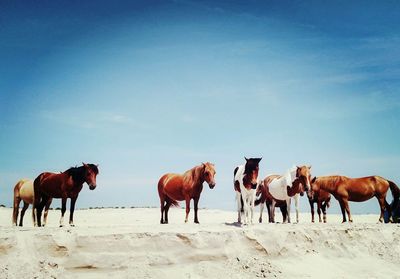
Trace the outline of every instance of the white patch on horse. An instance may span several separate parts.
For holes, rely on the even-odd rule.
[[[256,189],[251,189],[253,188],[248,189],[244,186],[243,182],[245,167],[245,165],[240,165],[234,178],[234,183],[237,181],[239,184],[240,188],[240,192],[236,191],[236,196],[238,208],[238,221],[240,224],[241,220],[241,197],[243,201],[244,219],[244,224],[249,224],[249,223],[253,224],[253,217],[254,205],[256,194]]]

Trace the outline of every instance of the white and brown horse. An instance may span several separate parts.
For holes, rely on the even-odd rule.
[[[287,207],[287,218],[284,222],[291,222],[290,217],[290,209],[291,199],[293,198],[295,202],[296,212],[296,221],[299,222],[299,199],[302,194],[310,188],[311,172],[310,173],[311,166],[303,166],[299,167],[293,167],[286,172],[283,176],[277,175],[270,175],[265,178],[263,184],[267,191],[272,197],[272,203],[270,207],[270,215],[272,219],[272,222],[274,222],[274,216],[276,203],[279,201],[286,201]]]
[[[236,198],[238,210],[238,223],[241,223],[242,219],[242,213],[244,216],[244,224],[253,223],[253,214],[255,202],[256,194],[256,189],[258,185],[259,181],[258,182],[259,163],[262,158],[251,158],[247,159],[245,156],[246,164],[236,167],[234,171],[234,189],[236,193]]]
[[[182,201],[185,200],[186,204],[186,211],[185,224],[188,220],[188,216],[190,211],[190,200],[194,199],[194,209],[195,213],[194,218],[194,223],[199,223],[198,218],[198,204],[203,187],[203,183],[207,182],[211,190],[216,186],[214,177],[216,173],[214,164],[207,162],[200,165],[196,166],[182,174],[169,173],[162,176],[158,183],[158,190],[161,207],[161,217],[160,224],[168,224],[168,211],[171,205],[178,206],[178,201]]]
[[[33,180],[27,179],[22,179],[17,182],[14,188],[13,214],[12,222],[14,226],[17,226],[18,221],[19,209],[20,202],[23,201],[23,206],[20,217],[19,226],[23,226],[23,220],[25,212],[28,208],[31,203],[32,205],[32,217],[34,226],[36,226],[35,213],[35,209],[33,204],[34,202],[34,193]],[[49,199],[45,206],[44,219],[44,226],[47,222],[48,210],[50,206],[52,199]]]
[[[391,216],[391,208],[386,200],[387,191],[390,187],[394,200],[393,205],[394,209],[399,202],[400,191],[397,185],[393,182],[379,176],[371,176],[359,178],[349,178],[345,176],[340,176],[336,175],[334,176],[314,177],[311,183],[312,187],[308,190],[311,196],[312,191],[318,191],[321,189],[330,193],[337,199],[340,205],[344,222],[346,222],[346,211],[348,216],[349,222],[353,221],[350,210],[348,201],[361,202],[371,199],[372,197],[376,197],[379,203],[381,211],[379,222],[383,221],[385,208],[389,212],[389,216]]]

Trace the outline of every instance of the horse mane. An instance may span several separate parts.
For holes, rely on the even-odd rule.
[[[72,167],[65,171],[65,173],[69,176],[71,176],[74,181],[77,182],[83,182],[83,177],[85,174],[86,170],[84,166],[79,166],[81,167]],[[96,165],[92,164],[87,164],[95,174],[97,174],[99,173],[98,168]]]
[[[198,165],[200,166],[196,166],[191,169],[187,171],[183,174],[183,178],[184,182],[190,185],[192,185],[201,180],[201,176],[203,173],[204,169],[203,165]]]

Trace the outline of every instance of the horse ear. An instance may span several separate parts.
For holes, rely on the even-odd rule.
[[[262,160],[262,156],[261,158],[258,158],[258,163]]]
[[[316,177],[314,177],[311,182],[312,183],[314,183],[316,181]]]
[[[246,161],[247,163],[248,159],[249,158],[244,157],[244,158]]]
[[[312,167],[312,165],[309,165],[308,168],[311,169]]]
[[[83,162],[82,161],[82,165],[86,167],[89,166]]]

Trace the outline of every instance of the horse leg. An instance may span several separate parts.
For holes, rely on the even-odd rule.
[[[262,223],[262,216],[264,207],[264,203],[262,201],[260,204],[260,212],[259,223]]]
[[[170,207],[172,203],[172,201],[168,198],[166,201],[166,203],[164,207],[164,213],[165,217],[163,223],[160,224],[168,224],[168,212]]]
[[[23,219],[25,212],[29,206],[29,203],[26,203],[24,200],[23,205],[23,207],[21,211],[19,226],[21,226],[22,228],[23,224]]]
[[[74,227],[75,226],[73,222],[73,217],[75,206],[75,202],[76,204],[77,197],[73,197],[72,199],[71,197],[70,210],[70,215],[69,222],[70,226]]]
[[[323,221],[325,224],[327,220],[326,211],[327,203],[325,202],[323,203],[321,203],[321,205],[323,216]]]
[[[188,221],[188,217],[190,210],[190,197],[186,197],[185,199],[186,205],[186,212],[185,223],[189,222]]]
[[[250,223],[253,224],[253,220],[254,208],[254,200],[253,197],[250,203],[250,215],[251,213],[250,219]]]
[[[385,203],[387,203],[384,197],[377,197],[380,207],[380,212],[381,210],[379,221],[381,223],[383,222],[384,218],[383,219],[385,208]]]
[[[296,216],[296,223],[299,223],[299,211],[298,207],[299,203],[299,197],[297,193],[294,198],[295,202]]]
[[[52,199],[53,198],[49,198],[45,206],[44,216],[43,225],[46,226],[47,222],[47,218],[50,205],[51,205]]]
[[[344,206],[348,216],[349,222],[353,222],[350,211],[349,204],[347,199],[343,199]]]
[[[21,201],[21,198],[17,197],[14,197],[13,210],[13,225],[16,226],[17,226],[17,223],[19,211],[19,205]]]
[[[67,199],[66,197],[64,198],[63,196],[62,201],[61,214],[60,223],[60,227],[63,227],[64,223],[63,225],[64,221],[64,215],[66,211],[66,205]]]
[[[347,221],[346,218],[345,212],[345,208],[343,200],[338,200],[340,205],[343,218],[342,223],[345,223]]]
[[[38,205],[37,210],[37,223],[40,228],[42,226],[41,219],[43,209],[48,199],[48,197],[46,196],[42,196],[41,200]]]
[[[195,197],[197,198],[194,198],[194,214],[195,212],[194,223],[195,223],[199,224],[198,217],[198,207],[199,197]]]
[[[242,204],[242,200],[241,193],[237,191],[236,194],[237,205],[238,215],[238,223],[241,224],[241,218]]]
[[[164,217],[165,203],[165,199],[166,199],[165,195],[161,194],[159,195],[160,197],[160,201],[161,211],[161,215],[160,224],[164,224],[165,223],[164,221]]]
[[[273,199],[270,207],[270,213],[271,221],[269,222],[274,223],[275,223],[275,209],[276,201],[274,200]]]
[[[309,202],[311,210],[311,215],[312,219],[311,220],[313,224],[314,222],[314,213],[315,215],[314,208],[314,202],[311,200],[309,200]]]
[[[317,211],[319,218],[319,222],[321,223],[322,222],[321,215],[321,206],[322,202],[320,201],[318,201],[317,204]]]
[[[291,223],[290,215],[291,205],[290,207],[291,203],[291,198],[290,198],[286,200],[287,208],[287,222],[290,223]]]

